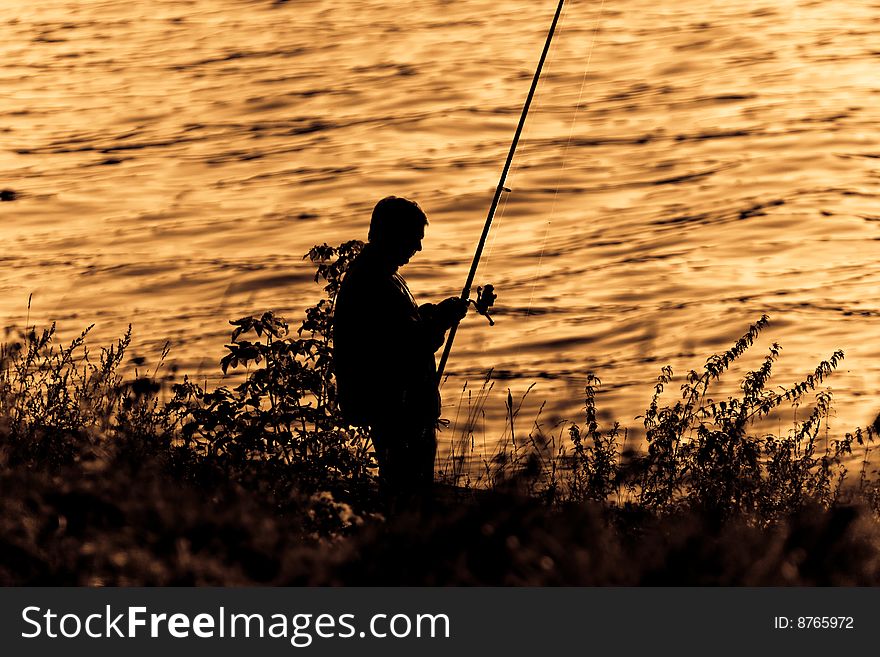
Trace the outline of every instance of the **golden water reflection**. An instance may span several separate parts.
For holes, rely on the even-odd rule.
[[[22,321],[31,291],[36,321],[57,319],[69,334],[94,321],[98,338],[116,336],[132,321],[139,350],[156,354],[167,338],[184,370],[214,376],[230,318],[270,308],[294,318],[320,294],[301,255],[313,244],[365,237],[369,208],[387,193],[415,197],[432,218],[423,253],[404,271],[416,295],[425,300],[455,294],[461,287],[555,2],[443,2],[210,0],[1,2],[0,184],[21,194],[17,201],[0,204],[4,245],[0,308],[6,325]],[[496,327],[472,318],[459,333],[444,391],[453,406],[464,378],[477,381],[490,366],[507,375],[486,407],[486,436],[498,435],[508,385],[517,395],[537,381],[524,417],[546,399],[545,421],[576,416],[586,371],[595,372],[605,383],[599,400],[607,415],[635,428],[661,364],[684,372],[728,345],[765,311],[774,321],[760,348],[775,340],[784,345],[776,381],[790,385],[838,347],[847,351],[842,369],[832,379],[840,431],[871,421],[880,375],[878,240],[878,100],[876,4],[764,0],[650,2],[569,2],[534,106],[477,282],[493,282],[499,291]]]

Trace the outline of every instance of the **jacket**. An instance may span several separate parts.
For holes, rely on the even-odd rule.
[[[442,346],[447,325],[434,304],[417,305],[406,283],[395,268],[381,259],[372,245],[368,243],[346,271],[335,305],[333,326],[334,360],[339,404],[346,422],[356,425],[371,425],[385,421],[436,421],[440,414],[440,402],[434,353]]]

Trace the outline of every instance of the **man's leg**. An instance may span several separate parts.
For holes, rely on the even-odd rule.
[[[413,507],[422,513],[427,514],[432,513],[433,489],[437,446],[436,437],[436,421],[432,420],[427,424],[423,425],[412,453],[413,459]]]
[[[379,470],[379,491],[385,511],[394,514],[406,506],[412,479],[405,431],[400,419],[383,418],[383,420],[372,425],[371,432]]]
[[[426,503],[431,498],[436,451],[436,424],[433,420],[426,424],[423,418],[410,417],[401,417],[397,422],[389,421],[375,424],[372,428],[373,441],[379,466],[379,480],[380,492],[388,510],[395,512],[406,510],[426,509]]]
[[[432,420],[421,428],[417,435],[419,436],[413,446],[412,458],[415,482],[417,488],[423,495],[430,495],[434,479],[437,446],[436,437],[436,423]]]

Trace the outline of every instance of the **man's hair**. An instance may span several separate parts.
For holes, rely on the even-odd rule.
[[[428,224],[427,216],[417,203],[405,198],[393,196],[389,196],[380,200],[373,209],[368,237],[369,241],[373,241],[399,237],[402,233],[421,228]]]

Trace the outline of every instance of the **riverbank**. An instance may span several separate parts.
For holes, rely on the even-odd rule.
[[[582,502],[551,508],[533,498],[511,494],[464,496],[429,517],[384,518],[335,500],[327,493],[281,499],[267,492],[268,480],[251,488],[218,476],[220,471],[203,464],[199,477],[183,477],[171,454],[144,457],[118,452],[101,465],[87,458],[57,469],[6,461],[0,469],[0,583],[6,585],[123,586],[371,585],[533,585],[644,586],[648,585],[835,586],[880,584],[880,534],[867,508],[839,504],[830,509],[806,508],[769,528],[760,528],[740,517],[719,524],[690,512],[664,516]]]
[[[753,345],[770,320],[761,316],[733,345],[678,381],[669,367],[662,368],[643,416],[648,448],[636,451],[618,425],[600,426],[596,375],[585,377],[583,421],[546,434],[538,420],[523,424],[518,403],[508,394],[508,427],[493,453],[476,454],[477,473],[461,469],[469,445],[475,461],[473,434],[482,403],[478,394],[456,423],[458,451],[437,462],[438,493],[431,511],[387,517],[376,493],[376,471],[368,429],[345,425],[336,406],[329,325],[339,281],[361,244],[316,247],[309,254],[328,297],[309,310],[297,331],[271,312],[235,319],[221,370],[241,373],[236,383],[211,389],[128,353],[130,333],[108,346],[90,349],[88,330],[68,344],[57,344],[55,328],[30,326],[8,338],[0,350],[0,582],[6,584],[120,585],[375,584],[428,585],[621,585],[680,584],[772,585],[880,585],[880,484],[869,460],[874,428],[832,436],[828,421],[833,411],[828,379],[845,356],[837,351],[790,387],[773,385],[772,373],[779,346],[773,345],[758,368],[743,375],[737,397],[714,398],[714,385]],[[760,424],[787,405],[800,406],[801,419],[774,435]]]

